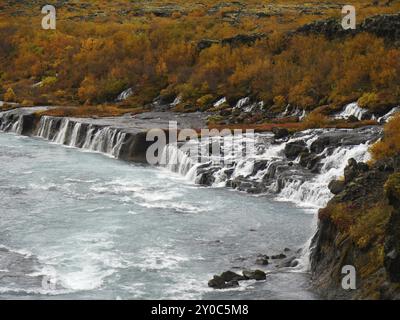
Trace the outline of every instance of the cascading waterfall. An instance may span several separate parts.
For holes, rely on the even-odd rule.
[[[122,146],[127,134],[118,129],[110,127],[103,127],[95,126],[91,124],[87,125],[67,118],[56,118],[45,116],[41,118],[38,131],[37,136],[55,143],[102,153],[118,158]]]
[[[271,134],[260,134],[256,136],[257,141],[249,153],[243,156],[243,146],[247,137],[243,136],[235,139],[234,146],[225,143],[224,148],[234,152],[224,152],[224,160],[228,163],[221,163],[221,157],[213,155],[203,158],[201,162],[186,152],[174,145],[169,145],[164,148],[161,165],[168,169],[184,176],[195,183],[199,183],[204,173],[212,176],[210,185],[214,187],[229,186],[237,186],[236,181],[242,182],[245,190],[252,188],[245,187],[251,184],[260,186],[260,193],[266,193],[275,194],[279,200],[292,201],[299,205],[317,208],[325,206],[332,196],[328,188],[330,181],[341,177],[349,159],[353,158],[364,162],[369,160],[369,141],[352,145],[346,145],[328,146],[317,156],[321,158],[319,173],[314,173],[300,166],[300,157],[292,161],[286,158],[284,151],[287,145],[301,140],[305,141],[308,148],[327,130],[316,129],[304,131],[286,142],[275,143]],[[197,148],[203,150],[208,149],[211,142],[210,139],[204,139]]]
[[[342,119],[346,119],[352,116],[356,117],[358,120],[362,120],[363,116],[369,111],[360,107],[359,106],[357,102],[353,102],[355,103],[351,103],[345,106],[344,110],[337,114],[336,117],[337,118]]]
[[[19,115],[18,117],[10,119],[5,119],[2,121],[0,121],[0,131],[11,132],[19,134],[21,134],[23,130],[23,125],[24,119],[22,115]],[[4,113],[0,113],[0,118],[2,118],[3,114]]]

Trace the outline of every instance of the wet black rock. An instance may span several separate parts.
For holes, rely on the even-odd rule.
[[[231,271],[225,271],[227,272],[223,272],[220,276],[225,282],[236,281],[242,281],[247,279],[243,276]]]
[[[286,157],[290,160],[295,160],[301,153],[309,151],[308,150],[306,143],[302,140],[298,140],[300,141],[291,142],[286,144],[284,152]]]
[[[216,275],[208,282],[208,286],[215,289],[224,289],[238,287],[239,285],[238,281],[233,280],[231,281],[226,282],[221,276]]]
[[[267,279],[266,278],[266,273],[260,270],[244,270],[243,273],[244,277],[249,280],[255,280],[259,281]]]
[[[281,259],[285,259],[287,256],[285,254],[281,253],[281,254],[271,256],[271,259],[276,260]]]
[[[274,127],[272,130],[272,131],[274,135],[275,139],[279,139],[286,138],[288,135],[289,137],[289,132],[286,128],[282,128]]]
[[[344,174],[345,184],[349,183],[350,182],[356,178],[359,174],[363,172],[367,172],[369,169],[368,165],[362,162],[358,163],[355,159],[351,158],[350,160],[349,158],[348,164],[344,170]]]
[[[329,183],[328,187],[331,193],[333,193],[335,195],[340,194],[345,188],[345,182],[341,180],[334,180]]]

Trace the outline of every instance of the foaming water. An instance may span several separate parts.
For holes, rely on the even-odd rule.
[[[123,299],[267,299],[294,298],[307,299],[315,297],[307,290],[308,274],[300,273],[269,275],[269,281],[243,284],[237,289],[214,291],[207,287],[207,281],[215,274],[230,269],[240,272],[245,268],[261,268],[254,264],[258,254],[279,253],[285,246],[296,250],[304,244],[313,232],[312,215],[289,203],[275,201],[269,197],[256,197],[226,189],[198,187],[180,175],[167,170],[117,161],[96,153],[88,153],[35,139],[23,139],[11,134],[0,134],[0,161],[2,168],[0,172],[0,244],[6,247],[0,254],[6,256],[0,273],[12,274],[13,283],[0,278],[0,298]],[[8,270],[10,265],[17,265],[20,269]],[[50,288],[43,284],[44,279],[52,284]],[[26,175],[17,172],[31,172]]]

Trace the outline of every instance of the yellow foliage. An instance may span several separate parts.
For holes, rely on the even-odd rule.
[[[5,94],[4,95],[4,101],[9,102],[16,102],[16,94],[15,94],[13,89],[12,88],[8,88]]]
[[[393,156],[400,152],[400,114],[397,114],[385,125],[384,130],[384,136],[382,140],[374,144],[370,149],[374,160],[378,160]]]

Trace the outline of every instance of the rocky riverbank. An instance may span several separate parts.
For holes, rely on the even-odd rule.
[[[400,299],[400,253],[399,249],[400,211],[399,177],[400,157],[396,157],[380,161],[372,165],[360,163],[351,158],[344,172],[344,179],[332,182],[330,186],[331,191],[336,194],[326,207],[319,211],[319,219],[318,230],[312,242],[311,263],[311,268],[314,287],[323,297],[331,299]],[[341,285],[343,276],[342,268],[347,265],[354,266],[356,271],[356,290],[344,290]]]

